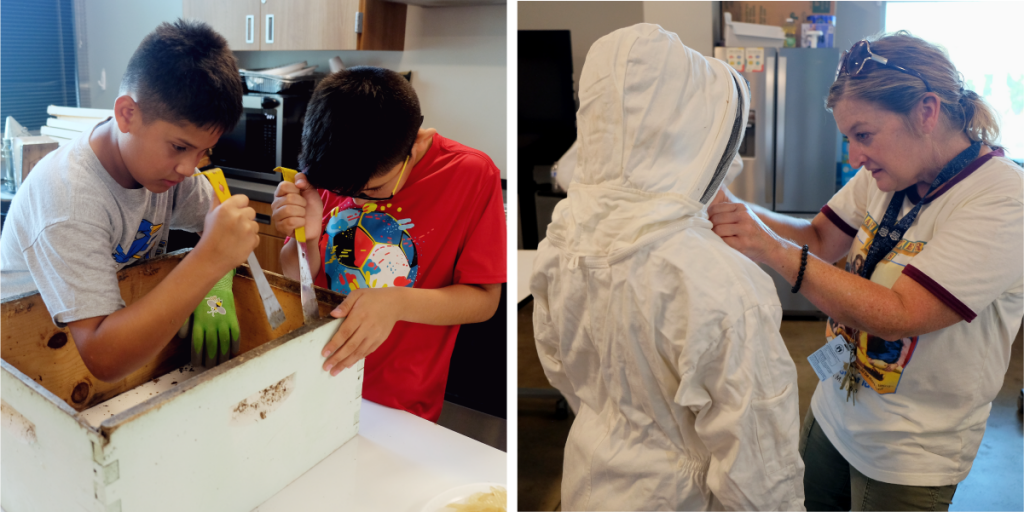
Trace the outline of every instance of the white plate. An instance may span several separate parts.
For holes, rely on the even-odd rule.
[[[455,487],[439,494],[430,500],[421,510],[423,512],[437,512],[443,510],[447,505],[461,501],[474,494],[482,492],[487,493],[491,491],[491,487],[496,487],[504,490],[506,488],[503,484],[482,482]]]

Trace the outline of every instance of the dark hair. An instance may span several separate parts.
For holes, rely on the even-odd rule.
[[[143,113],[143,119],[148,122],[158,119],[174,123],[185,121],[200,128],[213,127],[226,132],[232,130],[241,117],[243,88],[236,60],[225,39],[206,24],[198,21],[179,19],[172,24],[164,22],[145,37],[130,59],[120,86],[120,94],[133,93]]]
[[[423,119],[417,95],[407,80],[396,72],[376,67],[360,66],[340,71],[324,78],[314,91],[305,115],[299,164],[313,186],[348,196],[359,193],[373,177],[380,176],[401,163],[410,152]]]
[[[902,31],[869,38],[873,52],[905,67],[909,67],[923,75],[941,101],[941,110],[944,120],[955,130],[962,130],[971,141],[981,141],[993,147],[1000,133],[996,114],[983,98],[973,91],[965,88],[962,77],[941,47],[912,36],[908,32]],[[825,107],[831,111],[841,99],[848,97],[870,102],[886,110],[906,116],[927,92],[924,82],[919,78],[899,71],[880,66],[855,76],[840,75],[831,86]]]

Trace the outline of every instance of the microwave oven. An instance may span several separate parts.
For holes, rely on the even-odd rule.
[[[221,168],[227,176],[244,180],[276,183],[281,181],[281,174],[273,172],[275,167],[297,168],[303,122],[310,94],[299,95],[251,93],[242,96],[243,111],[240,120],[233,131],[223,134],[211,153],[211,164]]]

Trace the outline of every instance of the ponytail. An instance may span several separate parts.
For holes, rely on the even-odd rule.
[[[998,122],[995,113],[985,100],[974,91],[965,89],[961,94],[959,104],[961,108],[964,131],[972,141],[980,141],[990,146],[994,146],[999,136]]]

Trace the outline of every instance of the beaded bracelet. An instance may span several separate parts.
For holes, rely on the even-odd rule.
[[[791,290],[792,293],[797,293],[801,287],[802,281],[806,267],[809,248],[809,246],[805,244],[802,248],[801,257],[801,263],[798,274],[795,284]]]

